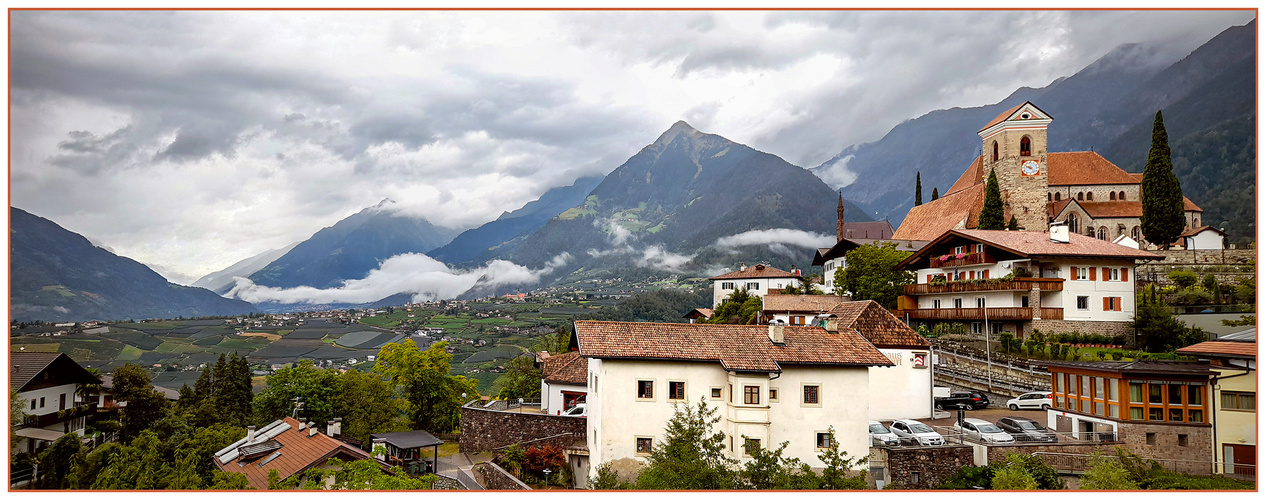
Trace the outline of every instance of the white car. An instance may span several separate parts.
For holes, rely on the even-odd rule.
[[[905,438],[915,441],[920,445],[928,446],[931,445],[941,445],[945,444],[944,438],[929,426],[915,420],[904,419],[894,421],[890,426],[891,430],[900,438]]]
[[[1006,402],[1006,406],[1011,410],[1030,409],[1034,409],[1047,410],[1053,406],[1052,399],[1052,393],[1048,391],[1038,391],[1034,392],[1028,392]]]
[[[574,416],[587,417],[587,405],[584,403],[580,403],[575,406],[563,412],[563,415]]]
[[[869,429],[870,443],[871,446],[882,445],[896,445],[900,443],[900,438],[888,428],[876,421],[869,421],[868,425]]]
[[[1008,433],[1004,431],[992,423],[981,419],[971,418],[966,418],[961,423],[955,422],[953,427],[956,432],[961,431],[966,435],[976,439],[985,443],[1015,443],[1014,438]]]

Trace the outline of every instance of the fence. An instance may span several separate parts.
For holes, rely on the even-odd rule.
[[[469,472],[461,469],[452,469],[454,470],[445,471],[441,473],[437,473],[437,476],[453,480],[462,486],[465,490],[483,490],[484,488]]]

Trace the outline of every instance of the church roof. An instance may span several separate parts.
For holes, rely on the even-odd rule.
[[[984,183],[983,160],[983,156],[977,156],[973,162],[954,184],[946,191],[945,196]]]
[[[871,239],[878,240],[889,239],[893,233],[893,229],[888,221],[870,221],[868,222],[843,222],[842,227],[845,238],[858,239]]]
[[[1003,112],[996,117],[983,127],[980,130],[982,131],[1004,121],[1025,105],[1025,104],[1029,104],[1027,101]]]
[[[1080,185],[1131,184],[1139,184],[1137,179],[1094,151],[1081,151],[1079,152],[1050,152],[1047,157],[1048,171],[1048,185],[1053,186]]]
[[[974,226],[974,220],[983,205],[984,184],[977,184],[966,189],[949,193],[937,199],[912,208],[894,234],[893,239],[931,241],[951,229]]]

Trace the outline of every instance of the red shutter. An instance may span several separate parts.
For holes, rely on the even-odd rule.
[[[1102,269],[1102,277],[1103,281],[1109,281],[1110,279],[1110,272],[1109,268],[1105,267],[1103,268]]]
[[[982,279],[989,279],[989,270],[984,270]]]
[[[1121,268],[1120,274],[1122,282],[1123,281],[1128,281],[1129,279],[1129,269],[1127,268]]]
[[[974,271],[970,271],[969,278],[970,279],[976,279],[976,272]]]
[[[1112,310],[1111,301],[1112,303],[1111,298],[1107,297],[1103,297],[1103,309],[1104,311],[1108,311]]]
[[[1090,280],[1095,282],[1097,278],[1097,274],[1094,267],[1090,267],[1089,269],[1088,267],[1088,275]]]
[[[1078,268],[1075,266],[1070,266],[1070,273],[1071,275],[1070,280],[1077,280],[1078,278]]]
[[[1114,300],[1114,311],[1121,311],[1122,309],[1122,298],[1117,296]]]

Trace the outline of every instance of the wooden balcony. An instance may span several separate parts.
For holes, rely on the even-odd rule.
[[[897,311],[897,315],[903,319],[908,315],[909,319],[932,320],[975,321],[983,321],[987,319],[997,321],[1026,321],[1034,319],[1032,307],[990,307],[988,308],[972,308],[906,309]],[[1041,308],[1041,317],[1045,320],[1063,320],[1063,308]]]
[[[994,281],[986,280],[973,282],[969,281],[949,282],[938,284],[917,284],[903,285],[903,295],[919,295],[949,293],[958,293],[992,291],[1030,291],[1035,285],[1043,292],[1059,292],[1063,290],[1064,278],[1014,278],[1009,281]]]
[[[962,258],[952,258],[943,261],[936,257],[930,258],[930,266],[938,268],[950,268],[968,265],[987,264],[997,263],[997,258],[986,253],[977,252],[967,254]]]
[[[96,403],[82,403],[79,405],[55,412],[42,415],[29,415],[24,418],[23,423],[18,427],[35,427],[40,428],[63,422],[85,416],[96,411]]]

